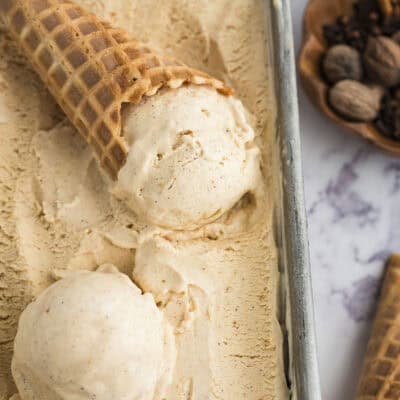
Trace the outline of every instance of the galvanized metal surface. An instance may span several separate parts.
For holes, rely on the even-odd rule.
[[[301,153],[294,49],[290,8],[289,0],[266,0],[271,12],[273,39],[273,52],[275,67],[276,91],[278,111],[277,123],[278,131],[278,139],[281,157],[283,210],[282,211],[281,261],[284,271],[287,299],[287,305],[286,326],[288,330],[289,362],[287,366],[291,389],[292,400],[321,400],[316,351],[316,343],[314,327],[314,320],[306,219],[301,159]]]

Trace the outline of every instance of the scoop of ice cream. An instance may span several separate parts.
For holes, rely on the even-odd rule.
[[[216,219],[234,205],[245,193],[253,190],[256,185],[259,174],[259,150],[254,143],[254,132],[247,120],[245,109],[239,100],[221,95],[211,88],[187,86],[179,89],[164,91],[145,100],[140,106],[128,105],[123,112],[123,133],[129,147],[129,152],[126,164],[120,171],[117,182],[113,190],[114,194],[128,203],[132,209],[152,223],[164,227],[175,229],[194,229]]]
[[[46,399],[57,400],[92,400],[153,400],[162,398],[171,374],[171,368],[174,362],[174,348],[170,337],[171,333],[151,295],[142,295],[140,290],[124,275],[118,272],[79,272],[57,282],[47,289],[22,313],[15,341],[14,355],[12,363],[12,372],[22,400]]]

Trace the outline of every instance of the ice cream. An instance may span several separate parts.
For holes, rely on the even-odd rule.
[[[179,231],[156,227],[139,216],[109,192],[106,179],[88,146],[65,116],[8,34],[0,27],[0,203],[0,400],[9,400],[17,391],[11,372],[11,361],[19,316],[25,308],[54,282],[52,278],[54,270],[96,270],[101,264],[110,263],[132,278],[138,287],[161,301],[158,305],[159,311],[172,327],[176,351],[176,363],[172,373],[172,382],[167,389],[167,399],[218,400],[285,400],[289,397],[284,368],[283,336],[278,321],[282,320],[278,299],[280,277],[274,236],[276,207],[273,180],[280,174],[270,159],[275,150],[272,144],[277,134],[272,59],[268,51],[270,18],[264,11],[266,3],[255,0],[107,0],[76,0],[83,6],[140,38],[151,48],[160,48],[169,56],[175,57],[228,83],[251,116],[248,120],[256,136],[254,141],[261,149],[261,169],[256,191],[244,197],[229,211],[216,220],[192,231]],[[161,271],[170,279],[160,282]]]
[[[47,399],[57,400],[86,399],[108,400],[112,399],[127,400],[151,400],[162,399],[171,375],[175,357],[171,333],[161,313],[157,308],[151,295],[144,294],[124,275],[116,271],[103,272],[76,272],[52,285],[22,312],[15,341],[12,365],[12,372],[22,400]]]
[[[247,192],[255,189],[259,175],[259,150],[254,143],[254,131],[247,121],[245,110],[240,102],[232,97],[224,97],[211,88],[190,86],[174,90],[168,90],[149,98],[138,107],[130,105],[123,113],[123,133],[129,149],[127,161],[119,173],[114,192],[118,196],[126,200],[134,210],[154,224],[175,229],[193,229],[212,221],[228,210]]]

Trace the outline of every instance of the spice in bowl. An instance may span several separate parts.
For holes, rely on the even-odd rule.
[[[321,75],[329,87],[328,100],[330,107],[342,118],[350,122],[371,122],[381,134],[391,139],[400,141],[400,3],[392,0],[356,0],[353,6],[353,12],[351,16],[341,16],[332,24],[323,26],[323,34],[328,47],[321,63]]]

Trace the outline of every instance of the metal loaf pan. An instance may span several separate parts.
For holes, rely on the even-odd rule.
[[[282,304],[281,323],[286,341],[286,374],[292,400],[321,400],[320,392],[315,339],[313,307],[306,219],[301,160],[301,152],[294,49],[290,5],[290,0],[265,0],[270,18],[272,37],[272,56],[274,64],[275,92],[277,107],[277,134],[276,141],[279,169],[282,173],[280,178],[277,203],[282,205],[277,214],[277,241],[280,252],[280,268],[282,273],[281,286]]]

